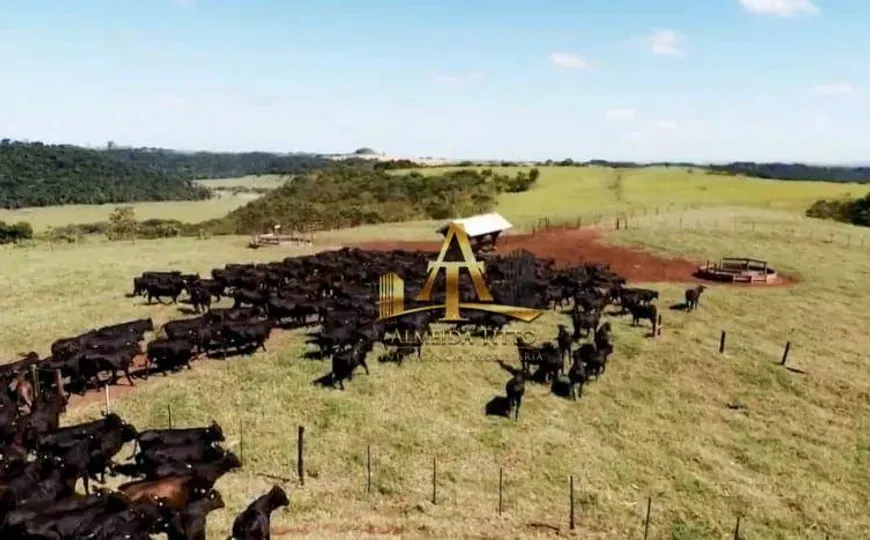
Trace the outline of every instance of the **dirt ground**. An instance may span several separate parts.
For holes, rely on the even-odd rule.
[[[505,254],[518,249],[525,249],[542,258],[554,258],[558,264],[565,265],[583,263],[608,263],[612,269],[630,282],[704,282],[693,275],[702,263],[683,258],[669,258],[649,252],[603,243],[597,231],[590,229],[558,229],[539,232],[533,235],[515,235],[505,236],[499,239],[495,253]],[[357,247],[366,249],[381,250],[404,249],[412,250],[439,251],[440,242],[375,242],[363,244]]]

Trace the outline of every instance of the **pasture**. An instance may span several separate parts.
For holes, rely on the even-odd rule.
[[[133,203],[128,205],[134,207],[137,220],[154,219],[176,219],[186,222],[198,222],[220,217],[245,204],[260,195],[249,193],[231,194],[217,191],[212,199],[201,201],[177,201]],[[128,206],[123,204],[107,204],[105,205],[71,205],[25,208],[12,210],[0,208],[0,220],[10,223],[21,221],[29,222],[37,235],[47,232],[52,228],[73,224],[81,224],[108,221],[110,215],[117,206]]]
[[[540,167],[541,175],[536,185],[528,192],[500,195],[495,211],[501,213],[518,228],[528,228],[535,225],[539,218],[546,217],[554,221],[574,221],[582,215],[588,224],[593,218],[632,213],[674,213],[692,206],[735,206],[777,209],[801,213],[814,201],[821,198],[835,199],[848,196],[863,196],[869,188],[861,185],[818,182],[790,182],[708,175],[701,171],[672,168],[649,168],[617,171],[606,167]],[[199,181],[204,185],[221,188],[213,199],[207,201],[135,203],[137,219],[157,218],[178,220],[193,223],[219,217],[257,197],[256,193],[231,193],[225,190],[236,188],[273,188],[280,185],[282,177],[273,175]],[[0,209],[0,220],[11,223],[23,220],[30,222],[37,234],[45,232],[50,228],[72,224],[105,221],[117,205],[71,205],[55,207],[29,208],[14,210]],[[419,170],[424,174],[438,174],[452,168],[433,167]],[[493,167],[494,171],[512,175],[522,168]]]
[[[257,189],[272,189],[281,186],[288,178],[282,175],[251,175],[242,177],[219,179],[205,179],[196,181],[202,185],[214,189],[250,188]]]
[[[870,271],[870,250],[830,242],[819,230],[858,235],[852,227],[809,220],[782,210],[764,209],[766,197],[777,197],[789,211],[809,200],[858,187],[810,183],[811,195],[795,195],[797,182],[764,189],[732,178],[706,177],[707,191],[676,184],[663,194],[625,172],[622,198],[629,203],[652,200],[739,204],[760,207],[668,212],[636,218],[630,231],[608,232],[610,241],[703,259],[737,255],[765,258],[782,273],[797,275],[801,281],[793,287],[760,289],[710,286],[697,312],[690,314],[665,309],[681,300],[685,284],[631,284],[660,290],[665,331],[659,340],[648,339],[624,319],[614,320],[616,350],[601,381],[590,385],[576,404],[550,395],[543,386],[528,388],[519,423],[485,417],[482,406],[502,389],[507,376],[493,360],[517,361],[512,347],[492,350],[492,359],[461,360],[473,351],[458,351],[455,363],[411,360],[400,366],[371,362],[372,375],[358,374],[343,393],[310,384],[330,369],[326,362],[304,359],[303,331],[280,332],[254,357],[197,361],[193,370],[139,384],[133,393],[114,386],[113,410],[141,429],[166,426],[167,405],[172,404],[175,425],[204,425],[214,418],[225,427],[230,448],[238,452],[244,425],[244,467],[217,482],[228,507],[209,516],[210,537],[224,538],[234,515],[275,481],[263,475],[294,478],[296,425],[307,427],[306,484],[302,489],[290,482],[291,509],[274,515],[274,529],[319,538],[358,537],[366,531],[445,538],[531,536],[550,533],[533,522],[567,530],[567,476],[575,475],[581,537],[641,538],[647,497],[652,496],[651,538],[722,538],[731,533],[737,515],[745,516],[741,531],[746,538],[860,538],[869,536],[870,429],[867,358],[870,299],[864,290]],[[280,259],[303,250],[286,248],[244,250],[244,239],[228,237],[113,243],[92,242],[66,247],[4,248],[0,266],[1,312],[14,315],[0,319],[0,354],[7,358],[32,349],[44,355],[52,340],[122,320],[151,316],[158,322],[181,316],[176,306],[142,306],[142,300],[126,298],[133,277],[145,270],[175,269],[205,273],[218,265]],[[503,197],[499,209],[510,219],[573,216],[600,203],[620,208],[604,173],[572,183],[545,169],[534,191]],[[412,239],[431,229],[425,224],[372,227],[319,234],[315,249],[387,237]],[[101,401],[75,407],[62,421],[71,423],[97,417]],[[439,458],[439,505],[429,503],[432,456]],[[372,445],[374,493],[365,493],[365,448]],[[551,312],[533,325],[538,334],[555,336],[556,315]],[[496,516],[498,467],[505,473],[505,515]],[[795,373],[777,365],[785,341],[792,341],[791,364],[806,373]],[[727,353],[717,353],[719,331],[728,331]],[[583,175],[584,169],[554,169],[559,173]],[[755,231],[735,224],[762,223]]]

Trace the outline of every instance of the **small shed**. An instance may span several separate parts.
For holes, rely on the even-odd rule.
[[[468,235],[474,251],[488,251],[494,248],[499,235],[504,231],[514,226],[498,213],[488,213],[450,221],[454,223],[461,225]],[[444,236],[448,229],[449,223],[441,226],[435,231]]]

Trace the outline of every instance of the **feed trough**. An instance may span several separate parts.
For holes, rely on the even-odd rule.
[[[697,277],[717,281],[737,283],[773,283],[777,281],[778,277],[774,268],[768,265],[767,261],[748,258],[724,258],[717,262],[708,261],[705,265],[698,268]]]

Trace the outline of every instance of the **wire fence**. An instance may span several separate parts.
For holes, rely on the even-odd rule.
[[[579,215],[575,217],[545,218],[525,222],[522,229],[533,235],[542,232],[564,229],[591,228],[614,231],[649,230],[732,233],[751,236],[756,239],[786,238],[798,242],[818,242],[846,248],[870,248],[870,230],[855,226],[848,226],[829,221],[815,220],[810,224],[794,216],[791,220],[778,221],[755,219],[739,214],[729,217],[710,215],[701,205],[687,205],[679,207],[644,207],[623,213],[611,214],[600,213]]]

